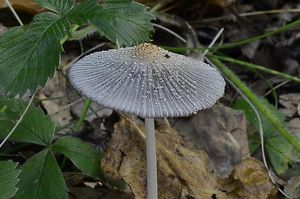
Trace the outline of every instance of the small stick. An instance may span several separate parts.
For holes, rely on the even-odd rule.
[[[31,105],[34,99],[36,92],[31,96],[31,98],[26,107],[24,111],[17,122],[16,123],[11,130],[7,135],[2,142],[1,141],[0,148],[1,148],[13,133],[15,130],[19,125],[22,121],[25,115],[29,109],[29,108]]]
[[[13,14],[17,20],[20,25],[23,26],[23,23],[16,12],[15,9],[14,9],[9,1],[10,0],[5,0],[6,3]]]

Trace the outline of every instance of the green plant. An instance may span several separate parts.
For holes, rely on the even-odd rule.
[[[20,99],[12,98],[16,96],[21,96],[28,90],[35,93],[38,88],[44,86],[48,78],[52,77],[55,71],[59,67],[61,54],[63,50],[63,43],[69,40],[76,40],[85,37],[92,32],[98,33],[120,46],[129,46],[150,40],[150,35],[153,30],[151,21],[154,17],[149,13],[143,5],[130,0],[108,0],[101,4],[96,0],[85,0],[75,4],[75,0],[35,0],[40,5],[49,11],[34,16],[33,20],[27,25],[12,28],[0,37],[0,93],[6,97],[0,97],[0,138],[6,141],[7,137],[11,141],[35,144],[40,146],[41,151],[31,157],[20,167],[20,171],[15,169],[17,164],[10,161],[0,162],[0,185],[6,188],[0,189],[0,197],[11,198],[55,198],[59,199],[68,198],[66,185],[54,154],[62,154],[66,157],[79,169],[91,177],[105,181],[101,171],[100,164],[102,153],[79,139],[66,136],[54,141],[55,126],[50,117],[44,114],[42,110],[33,105],[27,104]],[[76,128],[80,128],[89,104],[84,109]],[[10,181],[6,180],[9,176]]]

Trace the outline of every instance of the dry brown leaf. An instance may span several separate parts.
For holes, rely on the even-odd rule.
[[[43,11],[44,11],[44,9],[40,7],[36,4],[35,0],[10,0],[10,2],[12,5],[16,10],[20,10],[24,11],[28,13],[34,14],[39,13]],[[7,3],[6,5],[5,0],[0,0],[0,8],[4,8],[7,7]]]
[[[266,199],[275,198],[276,194],[276,189],[272,183],[270,182],[269,177],[262,163],[259,161],[253,158],[249,158],[245,160],[242,163],[236,167],[236,169],[234,177],[241,182],[241,186],[243,187],[243,191],[242,198],[247,199]]]
[[[280,95],[279,102],[281,105],[285,107],[285,108],[280,109],[285,115],[289,117],[293,117],[296,113],[297,114],[300,116],[298,108],[300,104],[300,93],[290,93],[288,94]]]
[[[237,164],[243,159],[249,157],[248,140],[246,130],[246,120],[243,113],[234,109],[220,105],[213,106],[213,108],[201,111],[196,115],[189,118],[181,118],[177,120],[174,126],[178,133],[184,137],[186,146],[190,145],[194,148],[199,148],[205,150],[208,154],[217,172],[220,177],[225,177],[229,175]]]
[[[235,180],[232,176],[225,180],[218,177],[209,166],[207,154],[203,150],[195,149],[191,149],[184,147],[184,141],[176,132],[160,120],[156,126],[157,153],[158,163],[158,173],[159,199],[182,198],[209,199],[213,198],[230,199],[239,199],[248,194],[248,189],[241,185],[240,180]],[[119,122],[115,125],[115,130],[110,145],[102,162],[102,167],[105,174],[112,178],[122,178],[130,187],[136,199],[142,199],[146,198],[146,173],[145,150],[143,125],[140,121],[134,120],[129,120],[122,117]],[[273,186],[261,186],[265,189],[259,191],[267,194],[275,190]],[[253,172],[265,172],[261,167],[253,167]],[[267,179],[265,183],[271,183]]]

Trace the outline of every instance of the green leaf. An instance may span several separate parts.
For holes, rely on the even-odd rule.
[[[38,4],[43,7],[54,12],[58,13],[62,15],[64,15],[72,8],[74,4],[74,0],[36,0],[37,4]]]
[[[63,177],[58,165],[52,152],[46,149],[35,155],[25,162],[25,164],[21,167],[22,171],[20,175],[20,181],[18,184],[19,189],[16,194],[15,198],[18,199],[67,199],[68,197],[67,192],[67,188],[64,181]]]
[[[74,23],[80,25],[87,23],[87,21],[93,18],[98,15],[100,10],[100,6],[97,0],[85,0],[83,2],[71,9],[67,15],[68,19],[69,19]]]
[[[281,175],[288,171],[290,165],[294,162],[296,154],[292,145],[289,144],[277,131],[267,118],[264,117],[260,112],[261,119],[264,135],[266,151],[273,167],[277,174]],[[252,125],[259,131],[259,123],[256,115],[250,106],[246,101],[242,99],[238,99],[233,106],[237,109],[244,110],[248,121]],[[283,126],[286,126],[284,119],[284,115],[279,111],[264,98],[260,98],[260,102],[267,108],[271,111],[273,115],[279,119]],[[257,143],[259,142],[259,136],[254,138],[250,137],[250,143],[253,143],[253,146],[249,146],[253,152],[259,146]]]
[[[12,140],[33,143],[43,145],[50,145],[52,141],[54,134],[54,125],[50,118],[43,113],[42,110],[31,106],[28,110],[23,119],[10,138]],[[22,101],[17,99],[10,99],[0,98],[0,137],[3,138],[6,136],[13,127],[24,111],[27,105]]]
[[[18,164],[11,161],[0,161],[0,199],[8,199],[13,197],[17,191],[16,185],[18,181],[18,177],[20,173],[20,172],[21,171],[16,169],[17,165]]]
[[[154,18],[146,9],[143,5],[130,0],[107,0],[103,5],[101,10],[97,17],[93,18],[92,22],[103,35],[112,41],[121,45],[129,46],[141,43],[150,40],[150,34],[153,30],[151,22]]]
[[[48,78],[52,76],[55,70],[55,67],[59,65],[60,61],[60,53],[62,52],[61,41],[69,31],[69,25],[67,20],[58,16],[59,15],[48,13],[43,13],[38,15],[34,18],[32,23],[30,23],[28,28],[23,27],[13,28],[0,37],[0,91],[12,95],[16,95],[18,94],[23,95],[28,90],[35,91],[39,86],[43,86],[46,82]]]
[[[63,154],[71,160],[75,166],[76,166],[81,170],[90,176],[94,177],[98,177],[102,178],[103,176],[100,165],[101,165],[102,153],[90,145],[84,142],[83,142],[79,139],[71,137],[64,137],[59,140],[53,145],[53,150],[56,152],[62,153]]]

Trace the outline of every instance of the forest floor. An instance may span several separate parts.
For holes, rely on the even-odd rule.
[[[160,198],[204,199],[245,198],[254,199],[285,198],[284,194],[295,199],[300,198],[300,155],[284,139],[265,117],[261,115],[264,137],[264,153],[261,149],[260,124],[251,107],[240,94],[240,88],[228,80],[224,97],[210,109],[204,110],[188,118],[169,118],[156,120],[157,147],[159,171],[158,180]],[[211,52],[206,55],[221,61],[237,75],[257,96],[261,96],[261,104],[270,108],[273,115],[281,119],[280,120],[294,136],[300,139],[300,83],[290,77],[300,77],[300,26],[285,28],[287,24],[300,19],[300,2],[291,0],[282,1],[262,0],[247,1],[243,0],[215,0],[211,1],[187,0],[169,0],[151,1],[144,0],[139,1],[148,6],[156,18],[154,26],[153,43],[175,52],[179,52],[198,59],[203,59],[203,48],[207,47],[220,32]],[[89,109],[83,125],[80,129],[76,129],[76,122],[82,112],[84,100],[70,85],[66,77],[70,63],[80,55],[111,48],[113,44],[97,34],[92,34],[80,41],[70,41],[65,44],[60,68],[56,72],[54,77],[37,93],[35,101],[56,123],[56,139],[68,135],[80,138],[96,147],[104,156],[101,165],[104,174],[118,185],[105,183],[87,176],[78,171],[70,161],[58,156],[59,161],[69,190],[70,198],[105,199],[145,198],[145,154],[143,119],[106,109],[93,103]],[[25,23],[29,22],[35,14],[43,11],[31,1],[13,1],[19,14]],[[10,28],[18,24],[8,8],[2,7],[4,0],[0,1],[0,35]],[[29,144],[10,153],[30,158],[39,149],[34,145]],[[265,38],[265,33],[274,31],[283,26],[281,30]],[[275,75],[274,71],[289,75],[287,79],[282,75]]]

